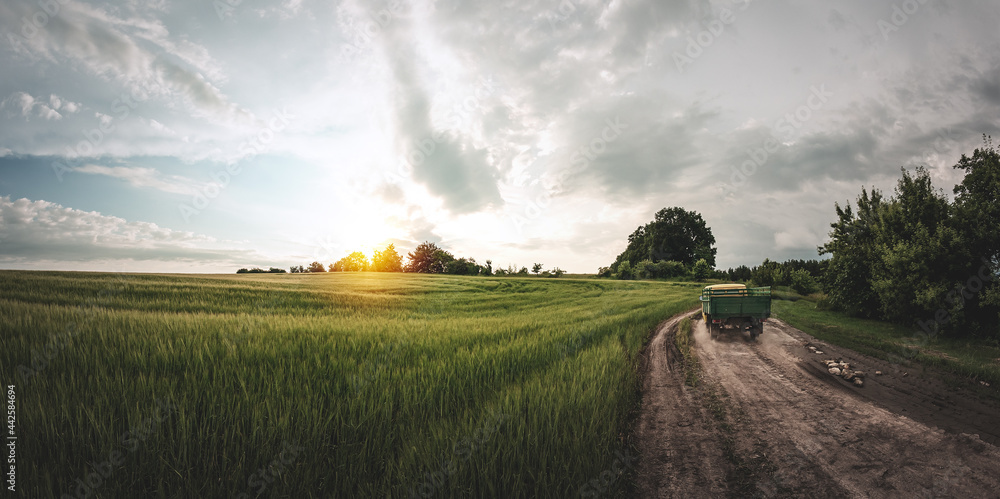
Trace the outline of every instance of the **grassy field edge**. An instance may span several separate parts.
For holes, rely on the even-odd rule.
[[[773,315],[796,328],[821,340],[887,361],[903,365],[932,369],[969,379],[981,388],[995,388],[986,391],[995,397],[999,396],[994,389],[1000,385],[1000,346],[987,341],[972,339],[953,339],[924,334],[915,328],[876,320],[853,317],[841,312],[816,308],[816,297],[802,297],[790,292],[778,295],[788,299],[774,299],[772,307]]]

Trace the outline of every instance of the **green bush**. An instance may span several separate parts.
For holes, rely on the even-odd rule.
[[[799,269],[791,272],[791,288],[801,295],[808,295],[814,293],[819,289],[819,285],[809,272],[803,269]]]

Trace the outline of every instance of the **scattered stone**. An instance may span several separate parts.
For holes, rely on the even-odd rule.
[[[907,374],[909,373],[906,372],[902,373],[903,378],[904,377],[906,377],[909,375]]]
[[[863,380],[860,378],[855,377],[853,381],[854,385],[861,387],[863,386]]]
[[[836,376],[836,375],[840,375],[841,371],[840,369],[835,367],[832,367],[828,369],[829,373]]]
[[[823,354],[824,352],[817,350],[814,352],[817,354]]]
[[[854,377],[857,378],[862,378],[862,380],[865,376],[865,373],[861,371],[855,371],[854,373]]]
[[[980,385],[981,384],[986,387],[990,387],[990,385],[989,383],[984,381],[980,381]]]
[[[818,349],[814,346],[809,346],[808,349],[812,351],[816,351]]]
[[[847,369],[843,369],[845,370],[842,370],[841,375],[845,380],[851,380],[854,376],[854,372]]]

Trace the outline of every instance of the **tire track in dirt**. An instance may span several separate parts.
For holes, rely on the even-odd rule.
[[[861,392],[870,387],[856,388],[812,366],[822,358],[839,357],[839,350],[824,344],[824,355],[812,354],[806,347],[810,337],[780,321],[771,320],[757,343],[751,343],[734,330],[712,339],[700,320],[694,327],[695,348],[706,380],[719,384],[729,395],[733,409],[745,415],[747,425],[738,437],[763,440],[777,470],[757,484],[757,495],[768,497],[996,497],[1000,488],[1000,450],[974,435],[949,433],[874,403]],[[895,391],[889,406],[919,412],[933,401],[950,397],[922,388],[922,382],[906,379],[907,386]],[[871,375],[865,356],[849,351],[854,363]],[[976,407],[978,402],[964,401],[965,410]],[[888,379],[871,382],[887,385]],[[993,412],[994,425],[1000,414]]]
[[[1000,450],[995,446],[1000,432],[1000,404],[971,396],[970,390],[940,381],[940,374],[913,372],[903,375],[907,368],[820,342],[779,320],[770,320],[758,342],[749,342],[746,335],[730,330],[713,339],[695,313],[678,315],[660,325],[644,353],[643,399],[635,430],[640,456],[636,477],[637,497],[1000,497]],[[674,341],[680,319],[693,314],[693,350],[698,358],[700,381],[696,388],[686,387],[682,358]],[[821,359],[841,358],[867,373],[866,384],[862,389],[827,373]],[[812,344],[825,352],[820,356],[807,349]],[[875,369],[886,373],[875,377]]]
[[[679,321],[690,313],[673,317],[659,326],[644,353],[645,374],[642,389],[642,402],[635,432],[640,457],[636,473],[636,491],[639,497],[678,498],[720,497],[726,494],[727,463],[709,413],[697,399],[694,391],[685,385],[681,356],[673,340]]]

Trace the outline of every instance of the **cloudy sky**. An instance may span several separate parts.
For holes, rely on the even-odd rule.
[[[332,262],[349,252],[391,242],[404,251],[427,239],[461,255],[503,266],[539,262],[576,272],[594,272],[624,249],[627,236],[662,207],[679,206],[702,213],[717,238],[719,268],[773,259],[814,258],[834,218],[834,202],[853,201],[863,185],[892,190],[901,168],[925,165],[946,192],[960,179],[950,167],[1000,125],[1000,6],[990,0],[796,2],[790,1],[541,0],[537,1],[402,0],[394,2],[287,0],[146,1],[9,0],[0,5],[0,268],[228,272],[240,267]]]

